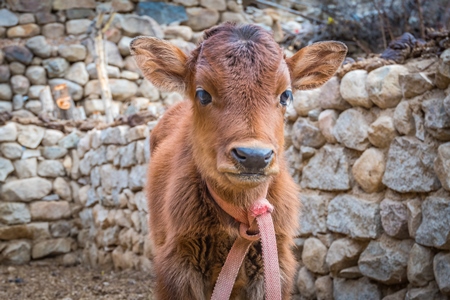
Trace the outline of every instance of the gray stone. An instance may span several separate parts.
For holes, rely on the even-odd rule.
[[[416,233],[422,221],[422,213],[421,206],[422,202],[418,199],[411,199],[413,200],[409,200],[406,202],[407,212],[407,222],[409,234],[412,238],[416,238]]]
[[[44,136],[42,140],[42,145],[45,146],[53,146],[57,145],[58,141],[62,139],[64,136],[64,135],[61,131],[52,129],[46,129],[45,132]]]
[[[30,82],[29,81],[25,76],[21,75],[15,75],[13,76],[12,76],[10,81],[13,92],[16,94],[26,95],[30,86]]]
[[[40,66],[32,66],[28,67],[24,75],[28,78],[32,85],[44,85],[47,83],[46,72],[44,68]]]
[[[412,110],[408,101],[401,101],[397,106],[394,112],[394,124],[395,128],[400,134],[407,135],[414,133],[415,129],[415,125],[414,120],[412,114]]]
[[[379,150],[375,148],[370,148],[363,152],[363,153],[355,162],[352,169],[352,173],[355,179],[361,187],[365,192],[370,193],[376,192],[382,190],[384,187],[382,180],[386,165],[385,162],[385,157],[383,153]]]
[[[37,243],[33,246],[32,251],[32,258],[37,259],[42,258],[47,256],[56,255],[67,253],[71,251],[72,239],[68,238],[61,238],[55,239],[45,240]]]
[[[317,233],[327,233],[327,227],[326,222],[328,205],[331,200],[329,196],[321,195],[308,194],[304,193],[300,193],[300,202],[302,203],[301,210],[299,214],[299,229],[297,234],[304,235],[310,234],[317,235]]]
[[[120,78],[120,69],[116,67],[107,65],[109,66],[106,66],[107,74],[109,78]],[[88,72],[90,80],[91,79],[97,79],[98,77],[97,71],[96,67],[94,63],[91,63],[86,66],[86,71]]]
[[[15,173],[20,179],[28,178],[37,176],[37,159],[35,158],[31,158],[27,159],[23,159],[14,161],[14,165]]]
[[[33,14],[31,13],[23,13],[25,14],[21,14],[19,18],[19,22],[20,24],[24,24],[35,23],[35,18]]]
[[[440,252],[435,256],[433,261],[434,275],[436,279],[437,284],[441,292],[446,295],[450,295],[450,253]]]
[[[19,265],[28,263],[30,260],[30,255],[31,245],[29,241],[21,240],[13,241],[6,244],[6,246],[2,252],[2,257],[0,261],[6,264],[12,264]]]
[[[399,65],[390,65],[381,67],[370,72],[367,76],[366,85],[370,100],[376,105],[382,109],[394,107],[399,103],[402,97],[402,92],[399,81],[399,76],[404,75],[408,73],[408,69],[406,67]]]
[[[293,100],[293,106],[299,116],[306,117],[308,116],[308,112],[312,110],[320,107],[319,98],[320,100],[320,89],[316,89],[308,90],[302,90],[296,91],[293,95],[294,99]]]
[[[76,8],[89,8],[94,9],[96,8],[96,4],[95,0],[79,0],[75,2],[62,0],[53,0],[53,7],[52,5],[53,10],[66,10]]]
[[[49,84],[52,88],[57,85],[61,84],[65,84],[68,88],[70,96],[76,101],[82,99],[83,95],[83,88],[79,85],[71,81],[64,79],[58,78],[56,79],[51,79],[49,80]]]
[[[345,155],[343,147],[328,145],[324,145],[318,152],[308,163],[304,168],[302,175],[301,186],[305,188],[319,189],[329,191],[344,191],[350,189],[349,168],[349,164]]]
[[[11,162],[8,160],[1,157],[0,158],[0,182],[4,182],[8,176],[8,175],[14,171],[14,168]],[[4,145],[3,143],[2,147]]]
[[[25,108],[30,111],[36,115],[40,115],[39,114],[42,110],[42,103],[38,100],[28,100],[25,105]]]
[[[364,250],[365,244],[360,242],[357,242],[349,238],[344,238],[342,239],[338,239],[332,242],[331,246],[329,248],[326,258],[326,262],[330,269],[330,272],[335,276],[342,270],[357,265],[359,257],[363,250]]]
[[[338,277],[342,278],[353,279],[357,279],[363,277],[360,271],[358,266],[354,266],[342,270],[339,272]]]
[[[44,85],[33,85],[31,86],[30,86],[28,94],[29,99],[39,99],[39,96],[41,92],[45,87]]]
[[[64,137],[58,141],[58,145],[67,149],[71,149],[76,148],[78,143],[80,139],[79,135],[78,135],[76,130],[74,130],[68,135]]]
[[[368,138],[370,142],[375,146],[379,148],[385,148],[389,146],[391,142],[396,136],[396,131],[394,125],[394,119],[388,116],[381,116],[374,122],[370,126],[368,130]]]
[[[105,41],[105,50],[106,60],[108,64],[108,65],[112,65],[121,68],[124,66],[124,62],[122,57],[116,44],[110,41]]]
[[[63,77],[66,73],[69,67],[69,66],[68,62],[63,58],[58,58],[52,58],[44,60],[43,61],[42,63],[47,72],[48,77],[51,78]]]
[[[13,27],[9,28],[6,33],[8,38],[27,38],[35,36],[40,34],[40,28],[38,25],[34,24],[23,24],[25,25],[20,25]]]
[[[11,75],[10,72],[8,65],[0,65],[0,82],[5,82],[5,83],[9,81],[10,75]],[[0,58],[1,57],[4,55],[0,54]],[[2,60],[1,58],[0,61]]]
[[[362,239],[370,239],[377,238],[381,232],[380,208],[378,203],[369,202],[354,196],[342,194],[335,197],[330,203],[328,209],[327,228],[332,231],[348,235],[353,238]]]
[[[85,59],[87,54],[87,51],[85,46],[81,44],[73,44],[71,45],[60,45],[58,48],[58,52],[60,56],[64,58],[68,61],[70,62],[74,62],[81,61]]]
[[[67,201],[35,201],[30,204],[30,211],[32,220],[53,221],[57,221],[57,220],[69,218],[71,216],[71,212],[69,204]]]
[[[296,284],[304,300],[305,299],[314,299],[315,297],[315,287],[314,276],[307,268],[303,267],[300,270],[298,275]]]
[[[365,150],[369,145],[368,136],[368,131],[369,127],[362,113],[354,109],[349,109],[340,114],[333,129],[333,133],[337,140],[339,142],[348,148],[356,150],[361,151]]]
[[[23,46],[14,45],[12,46],[7,46],[2,49],[5,55],[6,60],[10,61],[9,62],[13,61],[17,61],[23,64],[28,65],[30,64],[33,58],[33,55],[31,51],[27,48]]]
[[[440,183],[433,169],[433,164],[436,157],[436,148],[429,144],[421,142],[413,137],[396,137],[393,141],[390,147],[383,182],[386,186],[396,191],[404,193],[409,192],[427,192],[435,190],[440,187]],[[415,173],[418,176],[410,176]]]
[[[247,21],[243,14],[240,12],[233,12],[225,11],[221,13],[220,23],[227,22],[232,22],[236,24],[245,24]]]
[[[153,36],[161,39],[164,37],[164,33],[158,23],[153,19],[147,16],[140,16],[129,14],[131,15],[126,15],[121,18],[120,24],[125,35],[131,37],[142,36]]]
[[[147,168],[149,168],[145,165],[137,165],[133,167],[132,168],[130,172],[128,181],[129,185],[129,188],[134,191],[140,190],[144,187],[146,180],[146,176]]]
[[[50,11],[51,7],[51,3],[52,4],[50,0],[38,0],[40,1],[32,0],[23,0],[19,1],[8,1],[8,5],[10,6],[12,11],[23,12],[31,12],[46,11]]]
[[[8,101],[9,102],[5,101],[0,101],[0,113],[6,112],[10,112],[11,114],[12,110],[12,103]]]
[[[431,196],[426,198],[422,205],[422,222],[416,233],[416,242],[422,245],[429,246],[441,249],[450,249],[450,201],[448,198],[442,197]]]
[[[122,56],[126,56],[130,55],[130,48],[129,48],[132,38],[125,36],[123,37],[122,37],[118,44],[118,48],[120,53]]]
[[[89,75],[86,70],[86,66],[85,66],[84,62],[78,62],[71,65],[66,74],[64,77],[66,79],[74,82],[78,84],[83,86],[84,85],[89,81]]]
[[[57,238],[61,238],[68,237],[74,224],[73,223],[69,221],[64,220],[62,221],[58,221],[54,223],[51,224],[50,228],[51,236]]]
[[[89,18],[87,19],[92,19],[95,17],[95,13],[93,9],[83,8],[74,8],[66,10],[66,15],[68,19],[84,19]]]
[[[114,100],[123,101],[134,96],[137,92],[137,85],[133,82],[123,79],[110,79],[109,81],[111,89],[111,93]],[[86,84],[85,89],[85,96],[94,95],[100,95],[101,91],[100,88],[100,84],[98,80],[91,80]]]
[[[37,22],[37,24],[41,25],[45,24],[52,23],[56,22],[56,15],[55,15],[48,11],[39,11],[35,13],[35,17]]]
[[[1,126],[0,127],[0,142],[15,141],[17,138],[17,127],[15,123],[10,122],[5,125]]]
[[[65,28],[64,24],[58,23],[51,23],[44,25],[42,28],[42,35],[50,39],[55,39],[63,37],[65,34]]]
[[[8,9],[1,9],[0,12],[0,26],[9,27],[17,25],[19,21],[18,17]]]
[[[152,18],[159,24],[166,24],[177,23],[182,22],[187,20],[187,17],[185,9],[183,6],[174,5],[170,3],[154,2],[139,2],[136,7],[136,13],[139,15],[144,15],[148,16]]]
[[[329,268],[326,262],[327,248],[319,239],[315,238],[308,238],[305,242],[303,248],[302,257],[302,261],[307,268],[312,272],[321,274],[325,274],[329,272]]]
[[[100,170],[101,176],[101,186],[103,187],[103,191],[107,194],[111,194],[114,191],[120,192],[124,188],[128,186],[128,170],[119,170],[115,169],[112,165],[108,164],[101,166]]]
[[[214,9],[197,7],[191,7],[186,9],[186,11],[188,18],[186,25],[190,27],[195,31],[200,31],[208,28],[216,24],[219,20],[220,16],[218,11]]]
[[[315,288],[317,300],[333,300],[333,279],[329,276],[323,276],[316,279],[315,284]]]
[[[39,199],[49,194],[52,188],[52,185],[50,181],[37,177],[32,178],[24,179],[12,181],[6,183],[2,186],[1,193],[2,198],[6,201],[19,201],[28,202]],[[28,187],[25,189],[22,187]]]
[[[158,89],[151,83],[148,80],[144,79],[139,87],[137,95],[140,95],[148,99],[153,102],[155,101],[159,101],[160,97],[160,93]]]
[[[21,110],[23,108],[24,104],[24,97],[22,95],[18,94],[13,97],[13,109],[16,110]]]
[[[361,255],[358,262],[361,273],[365,276],[388,285],[401,283],[407,281],[407,265],[409,254],[414,243],[412,240],[397,240],[383,234],[380,239],[375,241],[371,241],[368,246]]]
[[[415,286],[426,286],[430,281],[434,280],[433,267],[433,259],[434,255],[433,250],[422,246],[418,244],[414,244],[410,252],[408,261],[407,270],[407,277],[409,282]]]
[[[338,78],[335,76],[329,80],[320,88],[320,92],[318,100],[321,108],[324,109],[334,109],[340,111],[345,110],[351,107],[348,102],[343,99],[340,93],[340,83]]]
[[[448,298],[439,293],[439,289],[435,281],[431,281],[426,287],[416,288],[410,288],[407,293],[405,297],[405,300],[431,300],[429,299],[436,300],[447,300]]]
[[[111,127],[101,131],[101,139],[102,143],[106,145],[111,144],[118,144],[125,145],[127,142],[127,137],[129,129],[129,127],[127,126],[121,125],[123,126]]]
[[[64,157],[68,152],[69,151],[65,148],[60,147],[56,146],[47,146],[42,149],[42,155],[47,159],[58,159]]]
[[[0,84],[0,100],[12,101],[11,100],[13,95],[12,92],[10,85],[5,83],[6,84]]]
[[[410,74],[404,74],[399,76],[399,81],[402,91],[403,97],[407,98],[411,98],[425,93],[425,92],[430,90],[434,88],[434,84],[431,78],[426,74],[422,72]]]
[[[46,177],[50,177],[52,178],[60,176],[65,176],[65,172],[64,167],[60,161],[56,160],[44,160],[39,163],[37,172],[39,176]]]
[[[335,278],[333,283],[333,294],[334,300],[377,300],[381,299],[381,291],[375,283],[370,282],[368,278],[363,278],[356,280],[348,280],[340,278]]]
[[[447,113],[442,99],[432,99],[421,102],[422,109],[425,113],[424,122],[424,126],[427,132],[429,132],[431,135],[440,140],[446,141],[450,140],[450,117]],[[417,124],[416,129],[417,131]]]
[[[380,203],[381,213],[381,220],[384,231],[390,236],[400,239],[409,238],[408,226],[408,222],[407,224],[408,217],[406,205],[404,203],[397,201],[393,201],[389,199],[385,199]]]
[[[293,126],[292,142],[297,149],[300,149],[301,146],[307,146],[317,148],[319,148],[327,142],[318,127],[311,123],[306,119],[299,117]]]
[[[166,27],[164,30],[165,38],[168,39],[173,39],[180,38],[186,41],[190,41],[191,40],[193,36],[193,32],[191,28],[187,26],[181,25],[173,25]],[[120,45],[119,43],[119,47],[120,49]],[[129,51],[128,54],[126,55],[129,55]]]
[[[19,159],[22,155],[23,151],[22,146],[14,142],[7,142],[0,145],[0,151],[4,157],[12,160],[17,159]]]
[[[44,36],[40,35],[41,36],[36,36],[31,38],[27,40],[26,45],[36,56],[43,58],[48,58],[51,56],[52,52],[52,48],[50,44],[49,44]]]
[[[31,218],[30,212],[27,207],[25,203],[10,203],[4,202],[0,204],[0,221],[8,225],[21,224],[30,222]]]
[[[72,35],[78,35],[87,33],[87,31],[92,22],[91,20],[87,19],[77,19],[73,20],[70,20],[66,22],[66,30],[67,34]]]
[[[444,189],[450,191],[450,143],[446,143],[439,146],[438,149],[437,157],[434,163],[434,169]]]
[[[383,300],[404,300],[406,296],[407,290],[406,288],[391,294],[388,295],[381,299]]]
[[[12,75],[21,75],[25,73],[25,70],[26,66],[18,62],[11,62],[9,66],[10,70]]]
[[[364,70],[353,70],[344,75],[341,81],[340,88],[340,93],[342,96],[342,98],[353,106],[359,106],[367,108],[372,108],[373,104],[369,97],[366,87],[366,81],[368,73]]]
[[[28,148],[34,149],[35,148],[39,145],[42,140],[43,136],[44,136],[45,130],[44,128],[33,125],[28,125],[24,126],[20,126],[17,141],[22,145]]]

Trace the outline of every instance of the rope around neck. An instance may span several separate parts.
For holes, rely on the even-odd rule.
[[[267,199],[263,198],[259,199],[253,203],[248,212],[225,201],[217,195],[211,187],[207,184],[209,192],[218,205],[226,212],[240,223],[239,231],[240,235],[235,241],[227,257],[223,267],[216,282],[211,299],[212,300],[228,300],[230,296],[240,268],[249,248],[254,241],[261,239],[263,260],[264,264],[264,276],[265,300],[281,300],[281,281],[276,241],[275,232],[271,213],[274,209]]]

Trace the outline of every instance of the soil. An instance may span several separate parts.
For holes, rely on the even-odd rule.
[[[151,274],[141,271],[130,270],[122,271],[104,271],[88,269],[82,266],[66,267],[54,265],[39,266],[35,265],[9,266],[0,265],[0,299],[9,300],[23,300],[28,299],[51,300],[55,299],[62,300],[81,300],[106,299],[110,300],[121,299],[143,299],[148,300],[152,299],[152,288],[154,280]]]

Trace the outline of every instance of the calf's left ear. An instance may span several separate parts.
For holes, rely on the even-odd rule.
[[[140,36],[133,39],[130,44],[130,50],[136,61],[144,76],[158,88],[165,91],[184,93],[187,85],[186,78],[187,72],[186,65],[187,57],[180,49],[168,42],[157,38]]]
[[[346,45],[340,42],[332,41],[320,42],[304,47],[291,57],[286,60],[291,76],[291,83],[293,88],[301,90],[313,89],[319,87],[332,77],[342,63],[346,55],[347,51]]]

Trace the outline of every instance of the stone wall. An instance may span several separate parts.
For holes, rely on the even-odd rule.
[[[340,79],[335,77],[318,90],[296,92],[294,102],[287,113],[288,123],[288,155],[292,174],[302,189],[300,197],[303,207],[299,219],[300,227],[296,241],[301,268],[297,280],[297,287],[302,299],[447,299],[450,294],[450,154],[450,91],[448,87],[450,75],[450,50],[446,50],[439,59],[414,60],[404,65],[388,65],[370,71],[353,69]]]
[[[450,126],[450,49],[436,59],[415,60],[403,65],[389,65],[374,69],[370,64],[363,70],[345,69],[318,90],[296,92],[293,104],[287,108],[286,153],[292,175],[302,188],[299,198],[303,205],[295,250],[300,264],[295,290],[298,299],[447,299],[450,294]],[[42,11],[24,4],[34,2],[9,0],[14,10],[0,10],[0,37],[4,38],[0,47],[0,110],[11,112],[14,118],[0,126],[0,264],[40,263],[47,260],[65,265],[81,264],[101,268],[139,268],[151,271],[151,244],[147,237],[147,209],[143,188],[149,155],[149,132],[155,125],[154,121],[134,127],[123,125],[85,132],[72,127],[57,130],[29,124],[25,119],[35,119],[41,110],[40,93],[45,85],[68,84],[72,97],[88,116],[100,118],[103,111],[90,43],[84,39],[96,7],[114,5],[119,14],[108,32],[107,50],[115,114],[132,114],[141,110],[149,110],[156,116],[162,114],[166,107],[182,100],[179,94],[161,93],[142,77],[129,54],[128,45],[132,37],[139,35],[153,35],[164,37],[185,51],[192,49],[199,34],[186,26],[160,26],[147,17],[130,14],[136,4],[128,1],[97,3],[88,0],[70,1],[39,1]],[[188,13],[210,8],[207,1],[192,1]],[[233,2],[227,1],[227,10],[233,12]],[[217,14],[223,19],[225,10]]]

